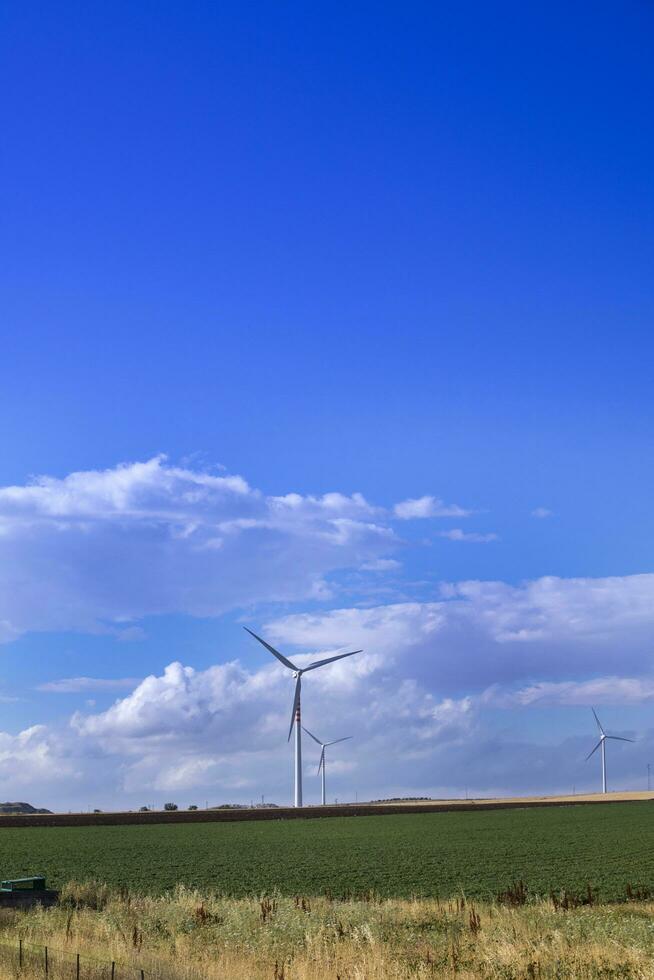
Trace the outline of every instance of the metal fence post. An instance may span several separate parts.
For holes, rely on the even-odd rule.
[[[80,976],[80,956],[79,951],[76,955],[76,980],[79,980]]]
[[[140,972],[141,980],[145,980],[145,974],[143,969],[142,968]]]
[[[23,964],[23,940],[19,938],[19,967],[22,968]]]
[[[45,973],[47,976],[49,972],[48,955],[48,948],[46,945],[44,948],[45,959],[44,957]]]
[[[111,963],[111,980],[114,980],[115,976],[115,963],[113,960]]]

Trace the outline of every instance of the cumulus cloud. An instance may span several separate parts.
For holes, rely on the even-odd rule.
[[[101,737],[105,740],[141,739],[173,737],[178,740],[204,732],[232,740],[233,721],[247,711],[247,704],[257,700],[259,708],[264,701],[273,704],[279,675],[269,670],[250,675],[236,662],[224,663],[200,672],[174,661],[167,666],[161,676],[151,675],[141,681],[129,695],[116,701],[108,710],[97,715],[83,716],[77,713],[72,720],[73,725],[81,734]]]
[[[531,516],[538,519],[544,519],[549,517],[553,515],[552,511],[545,507],[540,506],[531,511]]]
[[[37,787],[41,793],[45,790],[51,792],[61,780],[66,780],[72,790],[72,784],[80,778],[81,770],[76,766],[60,736],[43,725],[34,725],[14,735],[0,731],[0,777],[5,787],[11,786],[13,798],[25,788],[32,789]]]
[[[395,518],[464,517],[468,512],[429,496],[401,502],[390,515],[358,494],[267,495],[239,477],[173,466],[159,457],[146,462],[35,480],[27,486],[0,488],[0,641],[12,641],[28,630],[103,630],[122,640],[138,640],[143,634],[136,622],[143,616],[175,612],[207,617],[261,603],[296,603],[339,596],[339,607],[280,615],[278,606],[253,627],[302,664],[315,657],[362,647],[363,653],[307,675],[303,707],[305,723],[322,738],[354,735],[340,769],[340,795],[448,794],[465,783],[481,792],[561,788],[557,780],[582,777],[574,767],[589,749],[574,740],[546,750],[514,734],[502,735],[485,718],[493,712],[546,705],[631,704],[654,700],[650,638],[654,628],[654,575],[571,579],[545,577],[517,584],[472,580],[420,586],[424,601],[369,602],[387,585],[362,572],[397,571]],[[242,800],[264,793],[285,803],[291,787],[292,753],[286,741],[292,700],[293,677],[255,644],[259,670],[217,654],[214,665],[201,671],[179,661],[144,679],[77,677],[43,681],[41,692],[122,695],[104,711],[91,701],[64,726],[33,726],[18,734],[0,734],[0,778],[13,787],[50,787],[49,792],[97,794],[97,806],[116,800],[143,803],[142,794],[197,793]],[[444,535],[456,541],[492,541],[496,536],[453,529]],[[352,581],[373,585],[353,597],[341,586],[350,571]],[[306,746],[307,780],[316,775],[312,746]],[[645,737],[633,751],[634,766],[649,743]]]
[[[419,733],[420,738],[450,742],[456,741],[460,742],[468,738],[474,730],[476,721],[473,698],[468,696],[459,699],[445,698],[422,712],[426,723]]]
[[[468,581],[443,586],[433,602],[406,602],[366,608],[353,607],[278,617],[260,627],[263,634],[299,662],[355,646],[365,647],[362,654],[309,675],[304,688],[304,722],[322,739],[353,734],[351,766],[343,768],[341,788],[357,786],[362,794],[452,793],[464,784],[479,793],[545,792],[592,782],[592,769],[582,767],[589,740],[581,737],[545,747],[513,735],[502,735],[486,719],[486,712],[555,704],[571,706],[634,703],[654,699],[654,683],[647,653],[654,617],[654,575],[612,579],[541,579],[512,586],[505,583]],[[272,783],[283,800],[291,790],[291,752],[286,742],[292,693],[292,677],[272,660],[253,672],[233,661],[200,672],[178,663],[146,680],[104,712],[76,714],[72,727],[80,740],[118,759],[122,792],[146,786],[159,791],[215,785],[241,799]],[[632,756],[619,756],[624,773],[635,772],[653,738],[645,732]],[[309,744],[305,753],[309,799],[313,761]],[[628,665],[638,664],[639,674],[625,675]]]
[[[485,711],[551,704],[574,705],[634,703],[654,698],[654,684],[645,654],[654,619],[654,576],[634,576],[618,579],[541,579],[515,586],[494,582],[465,582],[442,586],[440,597],[431,602],[348,608],[278,617],[258,628],[301,665],[313,657],[362,646],[365,652],[306,676],[302,718],[321,739],[353,734],[351,765],[342,770],[341,795],[347,785],[376,796],[396,792],[452,792],[463,780],[481,792],[560,789],[564,778],[581,784],[591,776],[580,767],[588,748],[583,738],[561,750],[557,773],[546,751],[537,745],[501,736],[485,720]],[[292,752],[286,741],[292,697],[293,677],[272,659],[253,671],[234,661],[199,670],[172,662],[161,675],[149,676],[105,711],[76,713],[70,728],[79,758],[101,757],[103,770],[112,772],[119,794],[215,792],[238,800],[258,795],[259,786],[285,800],[290,792]],[[313,760],[311,746],[304,746],[309,799]],[[625,675],[624,666],[638,663],[640,675]],[[609,664],[615,672],[595,675]],[[578,680],[592,671],[594,679]]]
[[[218,475],[170,465],[160,456],[145,462],[126,464],[102,471],[75,472],[63,478],[39,477],[29,485],[0,488],[0,642],[16,639],[25,630],[111,631],[126,639],[136,638],[133,621],[148,615],[177,612],[209,617],[258,602],[304,600],[329,596],[328,576],[387,556],[399,542],[380,510],[369,504],[361,494],[343,494],[266,496],[239,476]]]
[[[394,510],[395,516],[403,520],[414,519],[444,517],[467,517],[473,512],[454,504],[445,504],[441,499],[427,495],[419,498],[408,499],[395,505]]]
[[[179,663],[171,663],[160,676],[147,677],[132,692],[101,713],[75,713],[70,725],[80,750],[101,752],[107,760],[120,760],[121,792],[191,790],[211,784],[246,793],[263,780],[269,787],[272,769],[279,773],[284,793],[291,783],[283,783],[291,753],[286,738],[293,694],[293,678],[272,660],[257,671],[249,671],[234,661],[199,671]],[[352,734],[356,750],[342,773],[365,772],[381,752],[392,769],[404,760],[426,756],[436,746],[459,743],[474,727],[473,699],[438,699],[411,679],[398,679],[371,662],[357,665],[352,659],[349,669],[338,663],[308,675],[303,690],[303,718],[308,727],[324,740]],[[312,744],[307,744],[308,777],[315,774],[311,758]]]
[[[495,533],[488,533],[466,532],[459,528],[438,532],[439,536],[453,541],[457,541],[473,543],[487,543],[499,540],[499,536]]]
[[[339,610],[337,618],[314,617],[312,635],[323,629],[322,647],[313,639],[314,654],[340,648],[341,632],[350,638],[359,615],[359,629],[371,639],[385,617],[390,629],[379,632],[386,645],[308,674],[303,689],[303,722],[323,740],[352,734],[345,765],[330,768],[331,791],[343,799],[403,795],[457,795],[466,787],[479,794],[558,791],[572,783],[592,785],[593,770],[582,765],[592,734],[545,747],[521,738],[517,730],[504,734],[486,720],[486,712],[551,704],[576,705],[648,700],[654,696],[654,681],[643,677],[606,676],[588,681],[545,680],[519,686],[499,683],[483,688],[481,675],[467,680],[467,693],[447,692],[446,668],[465,663],[448,645],[447,616],[416,604],[399,604],[389,610]],[[133,805],[183,794],[219,801],[247,801],[263,793],[278,802],[288,802],[292,784],[292,746],[287,741],[294,678],[271,657],[255,671],[235,662],[218,663],[202,671],[174,661],[160,674],[147,677],[106,710],[76,712],[67,731],[36,726],[18,736],[0,735],[0,775],[9,785],[30,788],[46,805],[56,798],[93,800],[95,805]],[[265,628],[265,635],[290,635],[306,650],[309,621],[288,616]],[[619,756],[621,778],[627,781],[654,745],[652,733],[640,733],[633,756]],[[315,778],[316,752],[305,742],[305,794],[316,799],[320,788]],[[462,670],[451,687],[462,687]],[[291,655],[291,644],[287,640],[282,649]],[[475,657],[475,645],[468,647],[468,656]]]
[[[485,708],[510,708],[519,702],[527,709],[543,695],[517,694],[517,700],[501,699],[499,691],[441,698],[410,677],[383,664],[350,678],[350,684],[329,682],[327,669],[312,676],[304,688],[303,721],[321,739],[353,735],[343,766],[329,766],[340,799],[352,798],[356,786],[362,798],[389,795],[457,795],[466,787],[485,795],[519,792],[543,792],[593,784],[594,770],[583,765],[594,734],[546,746],[520,739],[519,734],[501,734],[484,719]],[[285,741],[293,682],[275,662],[252,673],[233,662],[198,671],[178,663],[169,665],[162,675],[149,678],[103,713],[75,715],[72,726],[78,758],[93,759],[95,768],[110,773],[110,780],[120,798],[149,794],[201,793],[242,802],[262,792],[280,802],[287,802],[292,788],[292,746]],[[319,749],[305,740],[305,793],[309,801],[320,792],[314,773]],[[627,781],[653,743],[651,733],[645,733],[636,755],[621,757],[622,778]]]
[[[215,794],[244,793],[261,781],[267,789],[266,770],[274,758],[273,768],[283,781],[286,715],[291,712],[292,678],[272,663],[252,674],[235,662],[222,663],[201,671],[174,661],[159,675],[150,675],[106,710],[99,712],[76,712],[71,719],[69,736],[80,756],[95,755],[102,759],[100,766],[114,784],[114,792],[124,799],[133,794],[191,792],[200,788],[215,800]]]

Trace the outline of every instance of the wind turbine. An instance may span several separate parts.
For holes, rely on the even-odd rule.
[[[256,639],[286,667],[293,671],[296,682],[288,740],[289,741],[295,725],[295,782],[294,803],[295,807],[302,807],[302,802],[301,720],[301,678],[304,673],[338,660],[351,656],[362,651],[358,650],[324,659],[310,664],[304,668],[299,668],[268,643],[245,626],[246,631]]]
[[[326,802],[325,779],[325,768],[326,764],[325,757],[325,749],[327,747],[352,738],[352,736],[343,737],[339,739],[330,741],[326,743],[322,742],[305,727],[303,725],[303,730],[319,745],[321,746],[321,752],[318,770],[318,774],[320,774],[322,768],[322,798],[321,800],[323,807]]]
[[[605,744],[607,740],[619,740],[629,742],[634,742],[634,740],[618,736],[608,735],[605,732],[593,707],[592,711],[600,733],[600,737],[598,742],[586,758],[586,762],[601,746],[602,774],[602,793],[607,794],[606,764],[606,753]]]

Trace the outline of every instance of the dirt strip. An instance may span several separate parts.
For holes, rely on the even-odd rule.
[[[171,823],[193,823],[278,820],[390,815],[401,813],[476,812],[486,810],[567,806],[654,801],[654,793],[616,793],[603,795],[561,797],[432,801],[416,802],[405,801],[317,806],[237,809],[220,808],[192,811],[183,810],[171,811],[33,814],[0,815],[0,827],[42,827],[140,825]]]

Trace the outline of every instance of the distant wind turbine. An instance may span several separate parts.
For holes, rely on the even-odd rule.
[[[606,760],[606,753],[605,744],[607,740],[617,740],[629,742],[634,742],[634,740],[618,736],[611,735],[607,735],[604,730],[593,707],[592,711],[600,734],[599,741],[586,758],[586,762],[593,755],[598,748],[601,748],[602,772],[602,793],[607,794]]]
[[[325,755],[325,748],[352,738],[352,736],[343,737],[326,743],[322,742],[305,727],[303,725],[303,730],[319,745],[321,746],[321,752],[318,770],[318,774],[320,774],[322,769],[322,805],[324,806],[326,802],[325,771],[326,764]]]
[[[295,788],[294,803],[295,807],[302,807],[302,800],[301,721],[301,678],[304,673],[338,660],[351,656],[362,651],[358,650],[324,659],[310,664],[304,668],[299,668],[278,651],[248,628],[243,628],[256,639],[286,667],[292,671],[296,681],[294,697],[288,740],[289,741],[295,725]]]

